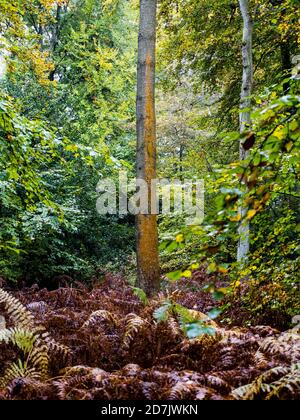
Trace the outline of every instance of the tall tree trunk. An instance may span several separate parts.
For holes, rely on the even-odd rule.
[[[184,147],[181,143],[180,145],[179,154],[180,167],[179,169],[180,175],[180,179],[183,183],[183,161],[184,151]]]
[[[281,39],[279,43],[280,48],[281,62],[281,67],[285,77],[287,77],[291,76],[292,66],[292,60],[290,46],[290,41],[289,37],[286,39]],[[284,20],[286,13],[286,8],[282,8],[280,12],[281,21],[284,22]],[[279,6],[282,1],[283,0],[270,0],[270,3],[274,6]],[[288,82],[284,84],[283,88],[285,93],[288,93],[290,86],[289,82]]]
[[[240,129],[241,133],[250,130],[251,124],[251,115],[250,113],[251,101],[250,97],[252,93],[253,81],[253,53],[252,49],[253,33],[253,24],[249,8],[249,0],[239,0],[240,8],[243,19],[243,37],[242,48],[243,70],[243,75],[241,95],[240,122]],[[237,255],[238,262],[245,260],[250,249],[250,242],[249,238],[250,230],[250,226],[249,222],[246,222],[247,208],[240,208],[240,212],[243,221],[239,229],[239,241]],[[240,147],[240,160],[247,158],[247,153],[241,142]]]
[[[287,42],[281,41],[280,48],[281,55],[282,69],[285,78],[287,78],[291,76],[292,68],[292,59],[289,44],[289,40],[285,41]],[[290,83],[288,80],[287,82],[283,84],[283,89],[285,94],[289,93],[290,87]]]
[[[61,18],[62,7],[61,5],[57,5],[56,15],[55,20],[55,22],[53,26],[52,34],[50,44],[51,51],[54,52],[58,44],[60,32]]]
[[[156,127],[155,104],[155,70],[156,20],[157,0],[140,0],[140,27],[139,34],[137,82],[137,179],[142,179],[146,181],[148,186],[148,203],[151,203],[151,180],[156,178]],[[137,254],[138,286],[144,290],[150,296],[160,289],[160,275],[158,249],[157,216],[151,213],[150,207],[148,214],[139,214],[136,216],[137,238]]]
[[[0,54],[0,80],[4,78],[6,73],[6,65],[5,56],[1,51]]]
[[[291,72],[292,68],[292,60],[290,48],[289,44],[289,40],[285,41],[281,41],[280,46],[281,55],[282,69],[286,76],[289,76]]]
[[[56,15],[55,22],[53,27],[51,39],[50,44],[51,53],[53,54],[55,51],[58,45],[60,33],[61,19],[62,6],[61,5],[57,5]],[[49,77],[49,81],[54,81],[55,77],[55,72],[56,74],[57,69],[55,66],[54,69],[50,72]]]

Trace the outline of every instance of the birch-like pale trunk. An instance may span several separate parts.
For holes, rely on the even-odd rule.
[[[251,116],[250,112],[251,102],[251,98],[253,83],[253,52],[252,48],[253,36],[253,24],[250,12],[249,0],[239,0],[240,8],[243,19],[243,35],[242,50],[243,72],[240,112],[240,132],[243,133],[250,130],[251,124]],[[246,259],[250,249],[250,223],[245,221],[248,210],[247,208],[240,208],[240,213],[242,218],[242,222],[238,232],[239,234],[239,239],[237,257],[238,262],[242,262]],[[248,152],[243,147],[242,142],[240,145],[240,160],[244,160],[247,156]]]
[[[137,179],[142,179],[146,181],[148,186],[148,202],[151,203],[151,180],[156,178],[156,126],[155,103],[155,82],[156,24],[157,0],[140,0],[140,22],[138,52],[137,89],[137,160],[136,164],[137,168]],[[138,286],[144,290],[149,297],[160,289],[160,274],[158,248],[157,214],[150,214],[150,209],[148,214],[138,214],[136,217],[137,239],[137,262]]]
[[[4,78],[6,73],[6,65],[5,54],[6,53],[0,52],[0,80]]]

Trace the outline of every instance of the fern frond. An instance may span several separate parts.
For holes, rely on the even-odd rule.
[[[282,394],[285,390],[292,395],[293,395],[300,391],[300,364],[296,364],[291,366],[290,371],[284,376],[272,384],[272,391],[266,396],[266,400],[270,400],[275,398],[281,399]]]
[[[25,377],[31,377],[35,379],[46,378],[48,371],[48,366],[49,362],[48,351],[46,345],[42,343],[37,335],[31,331],[26,330],[17,327],[9,329],[0,330],[0,343],[3,342],[7,344],[11,343],[21,350],[26,357],[26,361],[22,362],[20,358],[17,363],[12,363],[6,371],[3,378],[1,380],[1,385],[6,384],[10,381],[18,377],[24,378]]]
[[[142,368],[139,365],[132,363],[125,365],[118,373],[119,375],[126,376],[136,377],[137,376],[142,372]]]
[[[236,389],[231,393],[235,399],[248,400],[253,400],[258,398],[266,400],[270,400],[275,398],[282,399],[283,392],[286,392],[293,396],[300,391],[300,364],[295,364],[290,367],[280,366],[274,368],[262,374],[251,383]]]
[[[8,344],[12,344],[22,351],[26,361],[19,359],[17,363],[12,363],[8,368],[1,379],[1,386],[8,384],[8,382],[17,378],[25,378],[42,379],[46,378],[48,374],[49,356],[52,352],[60,352],[66,356],[70,354],[70,349],[65,346],[58,343],[50,337],[44,327],[36,324],[33,316],[23,304],[17,299],[4,290],[0,289],[0,303],[4,304],[6,312],[14,324],[13,328],[0,330],[0,341]]]
[[[4,329],[6,329],[6,323],[5,316],[4,318],[1,314],[0,316],[0,331]]]
[[[68,393],[74,388],[76,388],[76,386],[81,385],[81,387],[84,382],[83,377],[81,375],[75,376],[74,376],[70,378],[66,379],[65,378],[59,381],[54,381],[53,384],[55,386],[59,400],[68,400],[69,398]]]
[[[27,305],[26,307],[29,311],[37,313],[44,314],[48,307],[48,306],[45,301],[41,301],[37,302],[33,302]]]
[[[199,338],[191,339],[186,339],[181,342],[180,346],[180,350],[184,352],[188,352],[191,349],[195,349],[195,347],[205,348],[207,350],[214,346],[217,342],[221,340],[221,337],[217,334],[213,336],[209,335],[204,335],[197,337]]]
[[[27,362],[23,362],[19,359],[16,363],[12,363],[6,371],[4,376],[2,380],[1,381],[3,385],[5,385],[17,378],[25,378],[42,379],[42,374],[32,366],[31,368]]]
[[[231,388],[228,383],[221,378],[215,375],[207,375],[206,378],[206,383],[208,387],[216,389],[221,392],[226,392],[230,391]]]
[[[59,343],[51,337],[49,333],[42,327],[42,332],[40,335],[40,339],[46,346],[48,350],[49,354],[58,354],[67,359],[72,353],[71,349],[63,344]]]
[[[7,344],[11,342],[14,346],[15,345],[26,354],[29,353],[32,349],[36,340],[36,336],[31,331],[25,330],[21,328],[9,328],[11,329],[0,330],[0,343],[3,342]]]
[[[118,321],[116,317],[110,312],[106,310],[98,310],[96,311],[91,313],[91,314],[87,320],[86,320],[82,326],[82,328],[93,326],[97,324],[102,322],[106,322],[113,327],[117,326],[118,325]]]
[[[174,316],[169,316],[168,320],[165,322],[167,322],[167,326],[171,333],[172,337],[176,338],[182,336],[182,332],[179,325],[178,321],[176,320]]]
[[[4,304],[6,311],[8,315],[12,320],[15,326],[23,329],[27,329],[35,333],[35,324],[33,315],[25,308],[25,306],[20,303],[19,300],[12,296],[7,292],[0,288],[0,304]]]
[[[266,367],[268,365],[268,361],[264,354],[260,351],[258,350],[255,354],[254,358],[256,363],[255,363],[257,367],[261,369],[262,368]]]
[[[46,378],[48,374],[49,362],[49,349],[45,343],[43,342],[38,338],[37,337],[36,344],[33,348],[28,359],[28,363],[33,366],[34,369],[39,372],[41,378]]]
[[[242,386],[232,391],[232,394],[235,399],[241,400],[245,399],[245,397],[250,391],[252,387],[252,384],[248,384],[243,386]]]
[[[204,400],[208,399],[209,394],[210,396],[211,391],[209,389],[202,387],[198,387],[195,397],[195,400]]]
[[[196,392],[198,388],[198,384],[191,381],[187,381],[189,382],[179,382],[170,389],[169,394],[167,400],[179,400],[186,399],[192,394]]]
[[[95,388],[101,386],[102,382],[108,378],[109,374],[105,371],[101,369],[78,365],[70,368],[65,369],[65,375],[59,380],[53,382],[54,385],[57,391],[58,398],[61,400],[66,400],[71,399],[69,394],[77,387],[85,387],[88,383],[91,388]]]
[[[260,347],[260,351],[267,354],[278,357],[291,363],[296,363],[300,361],[300,335],[289,331],[282,334],[278,337],[269,337],[265,339],[262,343]]]
[[[123,339],[123,345],[125,349],[128,349],[130,346],[135,337],[136,336],[148,327],[149,329],[149,324],[146,320],[135,314],[132,313],[126,316],[126,328]]]

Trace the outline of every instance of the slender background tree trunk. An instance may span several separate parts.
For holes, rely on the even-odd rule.
[[[151,180],[156,178],[156,127],[155,104],[155,68],[156,20],[157,0],[140,0],[140,28],[139,32],[137,90],[137,178],[145,180],[148,186],[148,201],[150,206],[151,200]],[[147,295],[151,295],[158,291],[160,286],[160,276],[158,248],[157,215],[150,214],[138,214],[136,218],[137,234],[137,251],[138,285],[140,288],[144,289]]]
[[[3,51],[0,52],[0,80],[4,78],[6,74],[6,66],[5,53],[5,49],[3,53]]]
[[[250,97],[252,93],[253,81],[253,53],[252,49],[253,33],[253,24],[249,7],[249,0],[239,0],[240,8],[243,19],[243,36],[242,49],[243,71],[243,75],[241,95],[240,126],[241,133],[243,133],[250,130],[251,124],[251,115],[250,113],[251,101]],[[237,255],[238,262],[244,261],[250,249],[250,239],[249,241],[250,223],[245,221],[247,213],[247,208],[241,208],[240,213],[243,221],[239,229],[239,241]],[[243,147],[241,142],[240,149],[240,160],[244,160],[247,156],[248,152]]]

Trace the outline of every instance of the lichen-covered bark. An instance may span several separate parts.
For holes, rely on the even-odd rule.
[[[150,206],[151,200],[151,180],[156,178],[156,128],[155,105],[155,54],[156,32],[156,18],[157,0],[141,0],[140,5],[140,23],[138,57],[137,111],[137,178],[146,180],[148,187],[148,201]],[[136,218],[137,236],[138,285],[145,290],[149,296],[159,290],[160,280],[158,249],[157,216],[150,213],[149,207],[149,214],[138,214]]]

